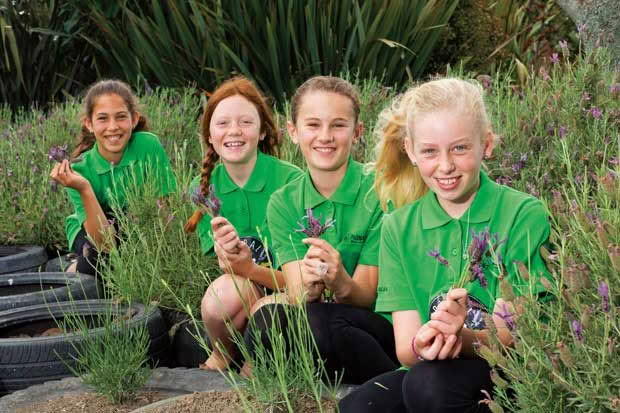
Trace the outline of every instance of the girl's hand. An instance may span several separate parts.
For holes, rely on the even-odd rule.
[[[224,251],[228,253],[235,254],[239,253],[240,242],[244,244],[240,239],[233,225],[224,217],[215,217],[210,221],[214,239],[214,244],[218,244],[219,249],[216,249],[216,254],[218,251]]]
[[[462,346],[462,342],[461,338],[454,335],[445,336],[435,329],[430,327],[429,323],[425,323],[418,331],[415,337],[414,344],[415,351],[419,356],[425,360],[444,360],[449,358],[453,359],[459,356]]]
[[[71,167],[68,160],[64,160],[60,163],[56,163],[49,175],[51,179],[66,187],[74,189],[81,193],[83,191],[90,187],[89,181],[79,174],[74,172]]]
[[[243,241],[239,241],[235,248],[236,248],[236,252],[231,252],[225,249],[216,241],[214,244],[214,248],[217,255],[220,268],[224,271],[231,272],[236,275],[248,278],[254,266],[254,262],[252,258],[252,253],[249,247]]]
[[[316,238],[307,238],[302,240],[303,243],[310,246],[304,257],[303,263],[307,271],[318,277],[324,282],[325,286],[331,290],[337,296],[345,294],[342,289],[346,288],[346,283],[350,278],[345,269],[342,263],[340,253],[330,245],[327,241]]]
[[[446,299],[439,304],[435,312],[431,313],[431,320],[428,322],[429,326],[439,331],[448,339],[452,334],[458,338],[463,327],[467,316],[467,291],[462,287],[457,289],[452,289],[446,294]]]

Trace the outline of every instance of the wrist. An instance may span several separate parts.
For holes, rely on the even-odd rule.
[[[422,358],[416,350],[415,343],[415,339],[416,341],[417,333],[413,338],[411,342],[411,348],[413,353],[414,359],[415,360],[422,361],[425,359],[423,358]]]

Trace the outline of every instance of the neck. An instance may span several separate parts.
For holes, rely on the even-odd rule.
[[[327,171],[310,169],[309,171],[315,188],[321,195],[327,199],[329,199],[337,189],[343,179],[347,169],[349,160],[345,164],[335,171]]]
[[[240,187],[243,187],[247,182],[254,169],[256,163],[257,157],[256,153],[248,162],[242,163],[230,163],[223,161],[224,166],[227,172],[235,184]]]

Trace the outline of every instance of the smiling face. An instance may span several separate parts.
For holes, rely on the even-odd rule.
[[[410,160],[416,164],[425,183],[436,195],[438,202],[449,215],[456,218],[461,216],[467,209],[472,202],[480,184],[479,177],[481,163],[484,156],[490,156],[494,146],[492,134],[489,130],[483,138],[471,118],[451,110],[442,110],[419,115],[411,129],[414,136],[410,139],[405,139],[405,147]]]
[[[261,123],[259,114],[255,106],[248,100],[239,94],[222,99],[217,105],[214,111],[209,124],[209,141],[213,146],[215,150],[225,164],[245,164],[255,160],[257,155],[257,148],[259,141],[263,139],[265,135],[261,131]]]
[[[299,145],[311,173],[322,172],[342,172],[346,170],[348,158],[353,144],[361,135],[363,128],[361,124],[357,122],[351,98],[337,93],[318,90],[306,92],[301,99],[294,122],[288,122],[288,130],[294,143]]]
[[[94,134],[98,146],[98,150],[102,157],[111,162],[116,163],[120,162],[125,148],[131,137],[132,130],[137,125],[139,118],[138,112],[131,113],[125,100],[120,96],[116,94],[104,94],[97,97],[93,106],[92,114],[84,119],[84,124],[88,130]]]

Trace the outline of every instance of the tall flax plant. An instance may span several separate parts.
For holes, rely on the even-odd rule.
[[[78,10],[69,6],[66,2],[55,0],[12,1],[2,0],[0,4],[0,101],[8,104],[14,109],[33,105],[46,106],[51,102],[75,93],[93,79],[92,72],[84,70],[90,60],[90,54],[88,44],[79,40],[80,33],[85,27]]]
[[[208,90],[233,72],[241,73],[257,81],[262,90],[270,94],[280,103],[307,77],[317,74],[334,74],[349,70],[358,70],[361,77],[382,76],[387,84],[402,83],[421,74],[442,28],[451,16],[458,0],[368,0],[333,0],[300,2],[295,0],[253,0],[241,2],[199,1],[175,2],[151,2],[149,8],[130,8],[133,2],[125,0],[122,15],[110,20],[96,4],[91,7],[90,16],[100,30],[101,38],[88,38],[109,66],[118,68],[120,76],[131,81],[143,77],[154,83],[166,86],[183,86],[191,81]]]
[[[145,303],[158,302],[160,306],[181,311],[185,309],[176,307],[178,301],[164,286],[163,279],[185,303],[190,303],[196,310],[209,282],[217,273],[217,263],[215,259],[202,255],[199,248],[197,237],[193,234],[189,236],[183,232],[183,224],[193,212],[190,202],[183,188],[187,188],[192,177],[196,172],[191,169],[176,169],[177,165],[184,165],[183,149],[175,149],[175,161],[173,168],[176,172],[177,184],[177,191],[162,199],[159,195],[151,173],[147,173],[140,185],[135,184],[142,179],[135,177],[127,192],[127,205],[125,209],[115,208],[114,211],[119,229],[116,248],[111,250],[102,272],[106,287],[111,290],[113,295],[127,300]]]
[[[554,64],[548,72],[530,73],[530,82],[521,89],[511,89],[508,78],[495,80],[488,92],[487,99],[498,131],[503,137],[498,158],[488,162],[490,175],[496,180],[545,199],[552,216],[551,247],[541,250],[553,277],[542,284],[553,299],[542,301],[533,295],[511,300],[514,304],[514,348],[503,348],[496,339],[482,354],[501,374],[492,375],[497,387],[492,406],[495,410],[560,412],[567,411],[601,412],[618,410],[620,386],[618,379],[620,336],[617,311],[620,286],[620,238],[617,230],[620,226],[620,135],[618,131],[620,108],[618,77],[605,49],[598,49],[571,62],[566,49],[561,61]],[[529,272],[528,262],[518,263],[523,278],[536,279]]]

